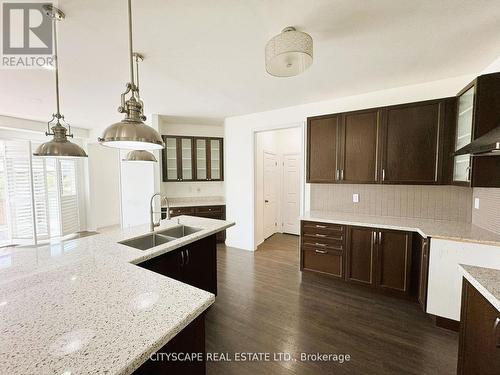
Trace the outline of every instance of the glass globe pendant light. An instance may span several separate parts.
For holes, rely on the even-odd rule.
[[[123,160],[127,162],[157,162],[156,157],[151,152],[144,150],[134,150],[129,152]],[[139,61],[143,62],[144,58],[142,54],[134,52],[133,57],[135,60],[135,74],[137,84],[137,88],[139,91]]]
[[[118,109],[118,113],[125,113],[125,118],[121,121],[111,125],[105,129],[103,135],[98,140],[102,145],[116,148],[138,150],[152,150],[164,148],[164,143],[159,133],[154,129],[143,122],[147,119],[143,111],[144,105],[139,94],[139,89],[134,80],[132,32],[132,19],[131,0],[128,0],[129,45],[130,71],[130,82],[126,84],[126,88],[125,92],[121,94],[121,104]],[[130,96],[127,100],[125,98],[130,92]]]
[[[47,127],[46,136],[53,136],[53,139],[38,146],[33,155],[44,157],[87,157],[85,151],[78,145],[69,141],[67,137],[73,137],[70,125],[66,123],[64,117],[60,112],[59,86],[57,36],[57,29],[56,22],[65,18],[64,12],[48,4],[43,6],[46,16],[50,17],[53,23],[54,45],[55,72],[56,92],[56,102],[57,112],[52,115],[52,119],[48,122]]]
[[[313,38],[308,34],[297,30],[290,26],[283,29],[281,33],[275,36],[266,44],[265,51],[265,64],[266,70],[270,75],[278,77],[288,77],[298,75],[310,67],[313,61]]]

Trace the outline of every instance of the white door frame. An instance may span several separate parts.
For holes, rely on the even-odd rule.
[[[256,148],[257,143],[256,141],[258,133],[291,128],[301,128],[301,165],[302,165],[300,173],[300,214],[303,215],[305,211],[309,210],[310,205],[308,201],[310,196],[310,188],[308,184],[307,185],[305,180],[306,160],[305,155],[306,147],[305,149],[306,129],[306,121],[300,121],[302,122],[297,122],[278,125],[272,127],[258,126],[252,129],[252,146],[251,150],[252,154],[252,170],[253,178],[252,191],[251,220],[253,231],[253,245],[254,251],[258,245],[259,245],[255,229],[257,224],[256,219],[255,205],[256,197]]]

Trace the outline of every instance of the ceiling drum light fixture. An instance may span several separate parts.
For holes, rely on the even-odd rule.
[[[128,0],[129,47],[130,69],[130,82],[126,84],[126,91],[121,94],[121,104],[118,109],[118,113],[125,113],[125,118],[120,122],[113,124],[106,128],[102,136],[97,140],[103,145],[116,148],[138,150],[152,150],[164,148],[164,143],[159,133],[154,129],[143,122],[147,119],[143,112],[144,104],[140,97],[139,89],[134,80],[133,57],[132,26],[132,19],[131,0]],[[130,98],[125,99],[126,95],[130,93]]]
[[[309,34],[299,31],[294,27],[289,26],[283,29],[281,33],[275,36],[266,44],[265,51],[265,62],[266,70],[270,75],[278,77],[288,77],[295,76],[300,74],[310,67],[313,61],[313,39]]]
[[[73,137],[70,125],[65,121],[64,117],[60,112],[59,85],[58,60],[57,28],[56,23],[65,18],[64,13],[51,5],[47,4],[43,6],[46,15],[52,19],[53,27],[54,49],[56,94],[56,104],[57,112],[52,115],[52,119],[47,124],[46,136],[53,136],[53,139],[38,146],[33,155],[43,157],[87,157],[85,151],[78,145],[69,141],[68,137]]]

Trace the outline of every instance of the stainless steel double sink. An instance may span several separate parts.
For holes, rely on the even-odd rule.
[[[136,237],[122,241],[118,242],[118,243],[135,248],[141,250],[146,250],[189,235],[198,232],[202,230],[202,229],[184,225],[179,225],[164,230],[147,234],[142,236]]]

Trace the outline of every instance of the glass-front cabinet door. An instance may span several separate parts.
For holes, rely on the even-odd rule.
[[[222,180],[222,139],[210,139],[210,180]]]
[[[181,154],[180,161],[180,177],[181,181],[188,180],[193,180],[193,142],[192,138],[180,138],[180,156]]]
[[[207,165],[207,139],[196,139],[195,141],[196,153],[195,151],[196,157],[196,179],[201,181],[202,180],[208,180]]]
[[[164,137],[165,147],[163,151],[163,181],[178,181],[179,178],[178,173],[178,157],[177,138],[173,137]]]
[[[473,86],[459,96],[458,101],[455,146],[455,151],[470,143],[472,140],[473,118],[474,110],[474,104],[475,86]],[[469,154],[456,156],[455,155],[454,162],[453,182],[463,182],[468,183],[470,180],[471,156]]]

